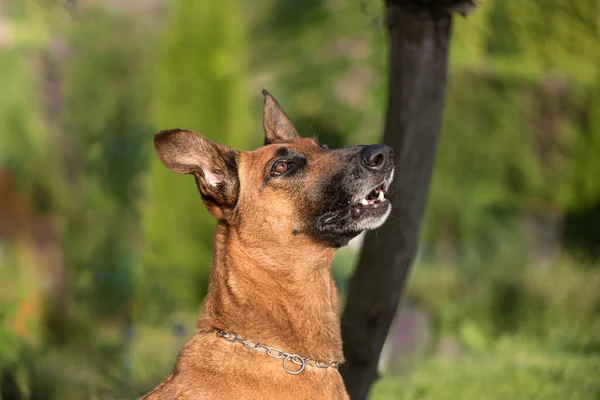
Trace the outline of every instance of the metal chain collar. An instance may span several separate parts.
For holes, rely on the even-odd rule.
[[[220,337],[232,343],[240,343],[248,349],[253,350],[277,359],[283,359],[283,367],[285,371],[293,375],[299,374],[308,366],[324,369],[333,368],[338,369],[341,364],[342,363],[334,361],[330,362],[325,362],[309,359],[296,354],[287,353],[282,350],[259,343],[252,340],[246,340],[242,339],[236,334],[232,332],[227,332],[220,330],[215,330],[216,334]],[[288,361],[300,367],[296,370],[290,369],[288,366]]]

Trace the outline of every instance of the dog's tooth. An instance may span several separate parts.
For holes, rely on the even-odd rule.
[[[379,194],[377,199],[378,201],[382,201],[385,200],[385,196],[383,191],[379,191]]]
[[[370,204],[369,203],[366,199],[367,198],[363,198],[360,202],[361,204],[366,206]]]

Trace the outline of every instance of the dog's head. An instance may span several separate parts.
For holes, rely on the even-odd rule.
[[[329,149],[312,138],[301,138],[288,117],[268,91],[262,91],[265,96],[264,116],[265,145],[251,152],[242,152],[217,144],[188,131],[178,129],[159,132],[154,139],[156,151],[164,165],[179,173],[193,174],[205,204],[210,212],[217,218],[251,234],[258,240],[290,245],[300,237],[305,237],[316,243],[331,247],[341,247],[364,230],[373,229],[382,225],[390,213],[391,205],[384,196],[392,180],[394,168],[394,152],[390,147],[382,145],[344,147],[340,149]]]

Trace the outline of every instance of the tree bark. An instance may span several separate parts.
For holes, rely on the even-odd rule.
[[[342,320],[342,332],[346,361],[341,372],[352,400],[366,399],[372,383],[377,377],[378,360],[417,250],[420,227],[430,182],[443,111],[446,85],[448,52],[451,28],[451,12],[446,1],[437,3],[414,0],[386,0],[386,10],[390,44],[389,95],[384,137],[384,143],[396,149],[396,176],[388,197],[393,205],[392,215],[386,224],[376,232],[367,233],[356,271],[350,281],[346,307]]]

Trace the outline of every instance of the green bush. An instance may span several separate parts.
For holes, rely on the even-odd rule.
[[[527,268],[520,272],[491,272],[488,276],[475,279],[462,274],[456,268],[424,265],[416,268],[407,287],[407,298],[421,305],[433,318],[439,335],[450,335],[464,339],[465,332],[480,331],[486,340],[493,341],[505,335],[527,335],[550,341],[557,340],[562,337],[578,337],[583,340],[600,334],[599,312],[600,308],[600,270],[579,267],[570,262],[566,262],[551,268]]]

